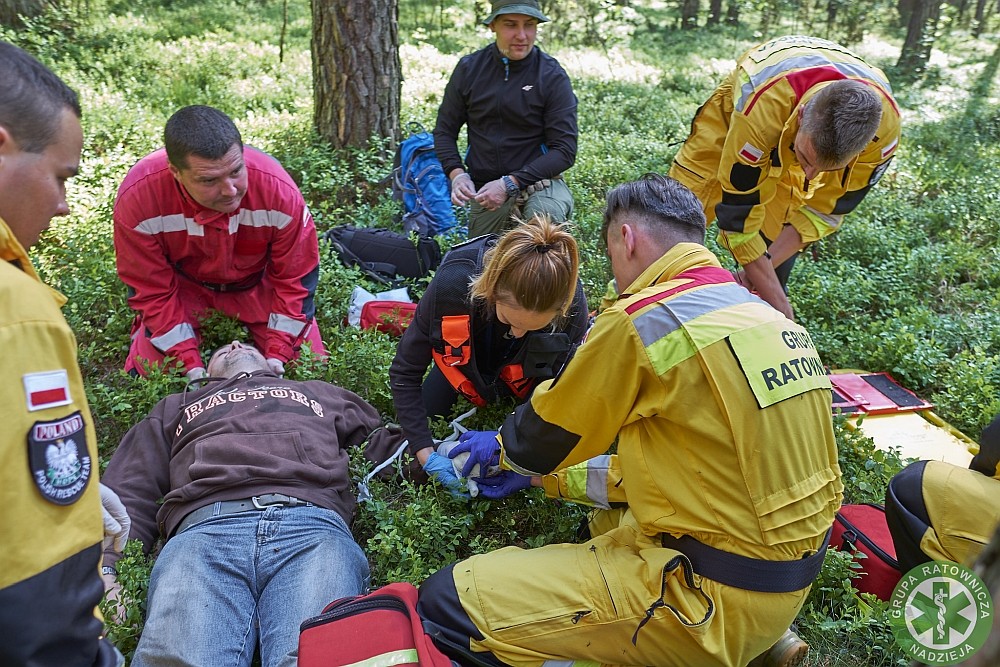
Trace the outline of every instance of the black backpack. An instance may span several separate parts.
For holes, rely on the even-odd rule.
[[[389,285],[397,282],[399,278],[420,278],[428,276],[441,262],[441,250],[434,238],[419,237],[416,244],[407,236],[387,229],[377,228],[359,228],[349,225],[341,225],[328,230],[324,235],[342,263],[348,267],[357,266],[365,275],[379,283]]]

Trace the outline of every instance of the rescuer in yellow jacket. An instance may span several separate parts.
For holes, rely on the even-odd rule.
[[[524,488],[524,476],[540,476],[549,495],[627,509],[613,528],[581,545],[563,544],[528,550],[511,547],[456,563],[429,578],[421,588],[419,610],[439,639],[498,663],[525,666],[572,660],[578,664],[744,666],[782,637],[802,605],[819,569],[842,489],[830,408],[830,384],[808,333],[737,284],[704,244],[703,208],[691,192],[672,179],[653,174],[609,191],[603,229],[615,278],[626,292],[601,315],[559,378],[539,384],[529,401],[508,417],[495,440],[504,472],[475,480],[502,489]],[[481,465],[493,452],[473,448],[472,455]],[[617,456],[601,456],[617,438]]]
[[[99,570],[102,548],[102,501],[106,490],[99,490],[97,442],[76,358],[76,341],[59,309],[66,299],[40,281],[24,249],[34,244],[53,216],[68,214],[64,183],[77,172],[83,142],[77,95],[35,59],[13,45],[0,41],[0,351],[0,402],[3,406],[3,425],[0,443],[0,645],[0,665],[105,667],[124,663],[121,654],[101,637],[103,625],[95,609],[104,592]]]
[[[717,219],[721,243],[745,269],[746,284],[789,317],[792,313],[784,288],[796,256],[805,246],[838,230],[845,214],[850,213],[885,173],[900,138],[900,114],[885,74],[848,50],[830,41],[804,36],[784,36],[755,46],[738,58],[736,68],[694,115],[690,134],[674,159],[669,174],[689,187],[704,204],[707,220]]]
[[[900,568],[903,573],[929,560],[948,560],[971,566],[1000,524],[1000,414],[984,430],[980,438],[980,450],[966,469],[943,461],[919,461],[911,464],[893,477],[888,486],[885,505],[887,522],[891,532]]]

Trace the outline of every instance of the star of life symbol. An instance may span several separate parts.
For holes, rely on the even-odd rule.
[[[905,574],[897,585],[890,600],[890,619],[897,642],[910,657],[929,665],[952,665],[964,660],[980,649],[988,637],[993,623],[993,608],[991,595],[984,583],[974,572],[956,563],[945,561],[933,561],[916,567]]]

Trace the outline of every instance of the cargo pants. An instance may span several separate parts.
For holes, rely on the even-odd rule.
[[[510,547],[464,560],[431,576],[420,588],[418,611],[436,632],[451,643],[472,649],[487,664],[533,667],[559,665],[743,666],[775,643],[793,621],[805,599],[809,588],[789,593],[759,593],[726,586],[695,574],[687,557],[639,531],[630,512],[626,512],[619,525],[582,544],[557,544],[529,550]],[[591,522],[592,530],[603,522]]]

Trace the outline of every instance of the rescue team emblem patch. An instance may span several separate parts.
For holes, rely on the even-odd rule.
[[[35,411],[55,407],[67,405],[73,401],[70,395],[68,375],[65,369],[27,374],[22,377],[28,411]]]
[[[926,665],[951,665],[963,662],[981,648],[989,637],[994,618],[993,602],[989,590],[980,577],[967,568],[950,561],[933,561],[917,566],[905,574],[895,588],[889,602],[890,623],[897,643],[909,657]]]
[[[92,463],[87,444],[85,424],[81,412],[77,411],[69,416],[52,421],[38,421],[33,424],[27,437],[29,463],[33,480],[44,498],[58,505],[72,504],[82,495],[92,475]]]
[[[757,163],[762,157],[764,153],[763,150],[759,149],[748,142],[740,149],[739,153],[740,157],[751,163]]]

